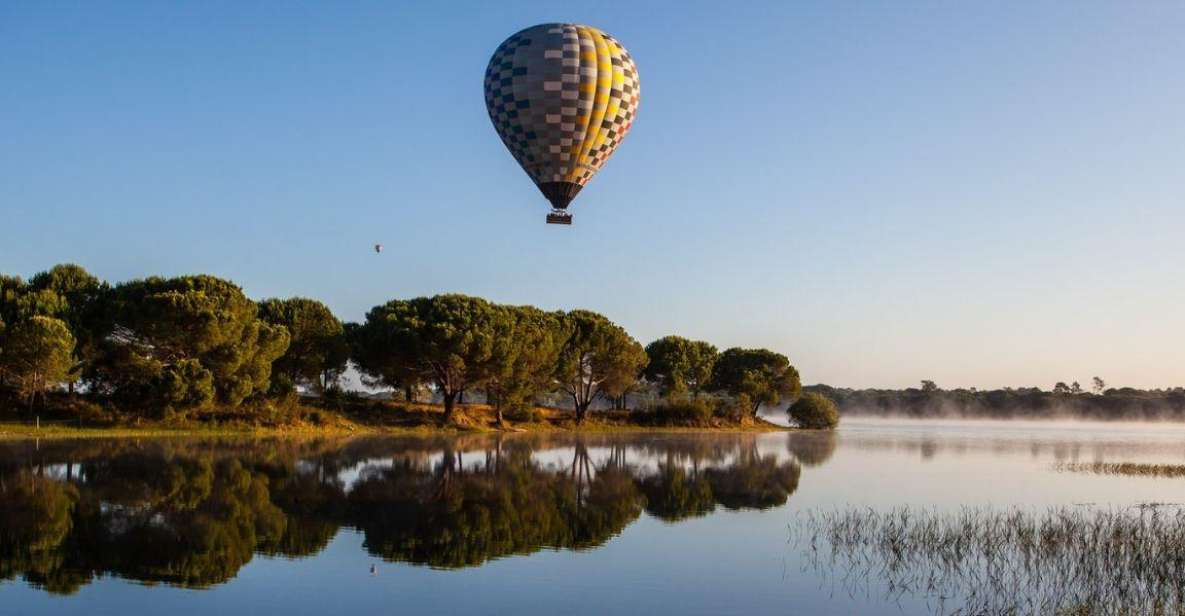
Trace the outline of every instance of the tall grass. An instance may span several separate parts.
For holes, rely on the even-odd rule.
[[[924,599],[936,613],[977,614],[1185,614],[1185,508],[1162,505],[1146,505],[1126,509],[1056,508],[1039,511],[1021,509],[967,508],[949,513],[904,507],[887,511],[856,509],[805,512],[791,528],[793,541],[805,549],[807,566],[854,594],[883,592],[889,599],[910,596]]]
[[[1175,464],[1120,463],[1092,462],[1094,463],[1059,463],[1054,465],[1054,470],[1061,472],[1069,472],[1108,475],[1137,476],[1167,478],[1185,478],[1185,465]]]

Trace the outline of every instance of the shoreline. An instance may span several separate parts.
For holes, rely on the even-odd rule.
[[[0,441],[64,439],[213,437],[292,438],[357,436],[450,436],[538,434],[722,434],[815,431],[774,425],[743,427],[625,426],[597,426],[582,428],[549,427],[526,429],[496,429],[482,430],[426,428],[382,428],[364,427],[355,429],[263,428],[224,428],[220,427],[200,428],[124,427],[102,428],[85,427],[81,428],[47,427],[37,428],[20,424],[0,423]]]
[[[580,425],[564,413],[549,409],[539,421],[508,423],[499,427],[486,407],[477,406],[459,410],[451,424],[443,425],[440,415],[424,405],[415,410],[401,409],[379,419],[348,413],[320,411],[323,421],[319,424],[300,420],[278,425],[254,425],[241,421],[209,421],[192,420],[180,423],[157,421],[134,425],[114,422],[109,425],[69,425],[59,420],[44,420],[40,425],[10,418],[0,419],[0,441],[45,439],[216,437],[299,438],[357,436],[458,436],[494,434],[568,433],[573,434],[642,433],[700,433],[711,434],[787,432],[801,429],[777,424],[761,418],[746,418],[739,422],[714,420],[708,425],[649,425],[630,421],[629,414],[611,413],[593,415]]]

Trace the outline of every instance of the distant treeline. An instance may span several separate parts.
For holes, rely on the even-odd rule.
[[[392,300],[371,309],[362,323],[342,323],[321,301],[305,298],[251,300],[232,282],[207,275],[141,279],[110,285],[76,265],[58,265],[29,279],[0,275],[0,403],[0,407],[34,407],[51,393],[137,416],[174,417],[212,409],[267,409],[276,401],[292,399],[298,390],[316,393],[339,392],[342,375],[352,364],[368,386],[393,390],[410,402],[427,395],[442,402],[447,420],[467,393],[483,395],[502,421],[502,410],[531,409],[540,395],[559,394],[569,399],[577,420],[582,422],[597,399],[613,400],[615,408],[624,408],[627,393],[644,389],[685,406],[692,403],[713,413],[755,416],[760,407],[798,398],[801,388],[798,372],[785,355],[764,349],[731,348],[719,353],[712,344],[669,335],[644,348],[621,327],[600,314],[584,310],[546,311],[528,306],[497,305],[480,298],[454,294]],[[711,405],[699,398],[702,393],[713,393]]]
[[[834,400],[844,415],[929,418],[949,417],[966,418],[1020,419],[1071,418],[1102,420],[1185,420],[1185,388],[1141,390],[1128,387],[1108,388],[1102,379],[1095,377],[1091,392],[1076,384],[1057,383],[1051,391],[1038,388],[1009,388],[989,390],[965,389],[942,390],[931,381],[923,381],[921,387],[898,390],[837,388],[826,385],[805,386],[804,391],[820,393]]]

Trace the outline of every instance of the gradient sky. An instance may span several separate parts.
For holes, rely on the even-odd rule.
[[[306,295],[324,300],[344,319],[360,319],[370,306],[397,297],[460,291],[503,302],[598,310],[625,326],[643,343],[672,332],[727,346],[766,346],[788,354],[809,382],[896,388],[932,378],[942,386],[1041,386],[1099,375],[1115,386],[1185,385],[1185,2],[1052,2],[960,3],[618,2],[258,3],[10,2],[0,3],[0,271],[27,276],[58,262],[77,262],[111,282],[153,274],[210,273],[236,280],[251,297]],[[486,61],[500,41],[522,27],[549,21],[588,23],[615,35],[637,60],[643,89],[638,121],[620,149],[575,202],[572,228],[544,225],[545,201],[499,142],[486,115],[480,89]]]

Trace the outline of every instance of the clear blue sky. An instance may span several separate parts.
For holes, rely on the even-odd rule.
[[[396,297],[459,291],[505,302],[600,310],[645,342],[672,332],[720,345],[766,346],[789,354],[809,381],[855,386],[905,386],[927,377],[944,386],[1041,385],[1098,375],[1119,386],[1185,385],[1185,4],[1179,2],[817,3],[652,2],[315,3],[4,2],[0,8],[0,272],[28,275],[58,262],[77,262],[110,282],[153,274],[211,273],[234,279],[253,297],[304,295],[324,299],[343,319],[359,319],[371,305]],[[506,35],[546,20],[596,25],[622,41],[638,61],[643,100],[634,131],[576,202],[572,228],[544,225],[545,202],[497,139],[485,113],[480,87],[487,58]]]

